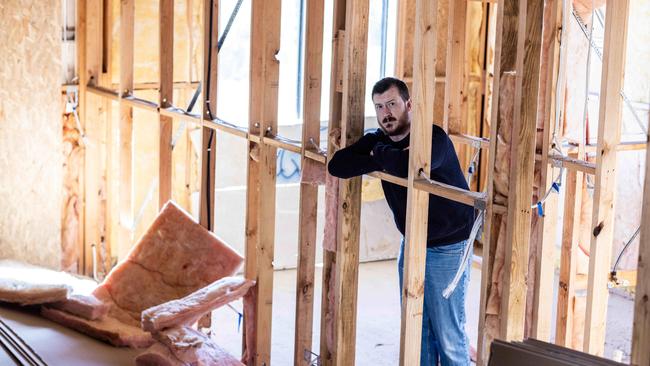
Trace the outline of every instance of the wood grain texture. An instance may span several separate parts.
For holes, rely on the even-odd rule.
[[[607,15],[605,23],[604,50],[601,82],[596,169],[591,232],[587,309],[585,323],[584,352],[602,356],[604,351],[608,293],[607,284],[612,252],[616,183],[616,169],[617,161],[616,146],[620,143],[622,102],[619,92],[623,87],[626,53],[629,4],[629,0],[608,0],[607,5]]]
[[[318,186],[306,183],[300,183],[298,243],[299,247],[298,252],[296,295],[295,335],[294,348],[294,365],[309,365],[310,360],[305,358],[305,350],[312,350],[315,260],[318,196]],[[304,85],[302,147],[302,167],[312,163],[304,154],[304,150],[313,150],[312,141],[318,144],[320,140],[321,85],[322,73],[323,31],[324,5],[323,0],[311,0],[306,3],[306,28]]]
[[[508,222],[506,231],[505,264],[511,271],[505,271],[503,285],[506,290],[501,302],[501,336],[506,340],[521,340],[524,336],[526,305],[528,259],[531,225],[531,210],[535,148],[535,140],[541,51],[543,3],[535,0],[520,1],[519,34],[524,37],[518,37],[516,66],[517,80],[515,91],[515,109],[511,150],[510,182],[508,200]]]
[[[174,26],[174,0],[160,0],[159,7],[159,35],[160,39],[159,44],[160,88],[159,105],[163,108],[173,104],[173,92]],[[167,116],[159,115],[160,124],[159,131],[159,182],[158,189],[159,193],[158,202],[159,210],[172,196],[172,148],[171,143],[172,135],[173,119]]]
[[[271,351],[271,343],[274,241],[275,237],[276,147],[250,142],[249,149],[246,225],[246,255],[245,274],[247,278],[257,280],[252,295],[254,302],[251,312],[245,311],[245,319],[253,322],[254,334],[247,334],[245,359],[249,365],[270,365]],[[279,61],[276,57],[280,46],[280,23],[281,17],[279,0],[255,0],[252,4],[250,77],[249,134],[262,138],[266,130],[277,133],[278,88],[279,80]]]
[[[411,138],[410,144],[406,228],[404,255],[404,271],[402,293],[402,305],[400,351],[400,366],[417,365],[420,360],[424,289],[429,193],[414,189],[414,181],[419,178],[419,172],[423,171],[428,175],[430,170],[432,122],[434,115],[434,105],[431,101],[436,99],[435,90],[437,39],[437,1],[416,0],[416,8],[413,77]]]

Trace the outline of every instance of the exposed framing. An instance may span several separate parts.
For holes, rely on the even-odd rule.
[[[587,301],[587,308],[585,323],[584,351],[601,356],[604,350],[608,292],[607,286],[608,272],[604,270],[610,266],[613,237],[614,209],[615,205],[614,201],[616,182],[616,147],[620,141],[622,102],[619,92],[622,89],[626,55],[629,0],[607,0],[607,11],[605,26],[604,51],[602,73],[596,167],[591,237]]]
[[[406,230],[404,252],[404,271],[402,291],[402,307],[400,349],[400,366],[419,364],[420,359],[424,290],[429,193],[414,189],[415,180],[418,179],[421,171],[428,175],[430,170],[432,122],[434,116],[435,94],[436,88],[435,77],[437,45],[437,9],[438,1],[416,0],[416,5],[412,100],[413,120],[412,118],[407,190],[408,188],[407,205]]]
[[[313,323],[313,315],[316,242],[318,196],[318,187],[312,184],[301,182],[300,187],[299,218],[299,248],[297,268],[296,301],[294,354],[294,365],[309,365],[311,358]],[[320,119],[323,37],[324,0],[306,2],[306,19],[305,69],[303,81],[304,85],[302,147],[302,167],[315,163],[305,156],[305,150],[315,150],[316,146],[320,141]]]
[[[246,277],[257,279],[253,312],[246,317],[258,326],[249,349],[249,364],[270,364],[271,297],[273,285],[273,244],[275,196],[275,150],[281,148],[300,154],[304,162],[313,160],[324,164],[327,158],[309,144],[310,139],[318,140],[323,0],[308,2],[307,46],[305,88],[305,125],[301,144],[290,143],[277,136],[277,96],[278,62],[273,58],[279,46],[280,24],[280,1],[254,0],[251,45],[251,122],[248,128],[233,127],[216,121],[217,44],[205,56],[204,82],[209,77],[210,98],[204,97],[204,110],[199,117],[173,107],[173,88],[194,85],[172,81],[173,47],[173,1],[161,0],[160,27],[160,51],[160,82],[137,86],[133,81],[133,0],[122,1],[121,77],[118,90],[112,90],[102,64],[104,8],[95,0],[80,0],[79,5],[80,99],[84,127],[89,134],[100,125],[102,103],[118,102],[120,106],[120,222],[132,223],[132,138],[133,108],[139,108],[158,113],[160,122],[160,204],[171,197],[171,129],[174,119],[187,121],[203,129],[202,172],[212,172],[211,179],[202,174],[200,222],[211,230],[215,198],[204,193],[214,192],[215,130],[219,130],[249,140],[249,164],[246,259]],[[451,129],[453,141],[490,149],[490,167],[494,167],[495,144],[501,79],[515,81],[514,129],[524,143],[512,147],[521,165],[512,168],[510,200],[506,208],[493,202],[492,177],[488,177],[488,195],[427,182],[416,175],[420,168],[428,164],[427,142],[414,140],[408,180],[376,172],[373,176],[409,187],[408,242],[417,242],[425,228],[426,199],[430,193],[478,207],[488,207],[485,243],[480,325],[484,327],[485,298],[489,290],[493,257],[494,218],[508,219],[508,246],[515,255],[507,263],[513,270],[503,304],[501,337],[514,340],[523,337],[524,310],[526,249],[530,234],[530,197],[532,190],[532,169],[535,159],[533,140],[539,58],[538,44],[541,40],[541,6],[534,0],[503,0],[498,8],[492,128],[490,139],[465,136]],[[551,165],[562,165],[569,171],[571,186],[578,191],[581,174],[595,174],[596,193],[593,229],[602,228],[592,238],[592,253],[596,253],[590,265],[588,312],[584,349],[592,353],[602,353],[607,279],[602,269],[607,267],[612,238],[611,226],[613,211],[608,207],[613,196],[616,151],[629,148],[619,143],[620,117],[620,97],[606,90],[621,90],[628,7],[611,0],[607,19],[603,83],[597,163],[551,155],[548,150],[555,103],[548,102],[542,154],[538,156],[546,176],[541,179],[548,186]],[[343,145],[359,137],[362,132],[365,89],[365,38],[367,34],[368,2],[336,0],[335,4],[332,79],[343,83],[332,83],[330,128],[343,127]],[[324,283],[336,272],[335,349],[321,345],[322,364],[346,365],[354,363],[360,198],[360,179],[342,182],[337,254],[325,252]],[[313,294],[316,187],[301,185],[301,226],[295,363],[304,362],[304,349],[311,347]],[[450,60],[459,60],[461,39],[450,37],[447,49],[447,76],[435,77],[435,47],[417,47],[413,71],[414,101],[432,100],[436,83],[447,80],[448,122],[452,127],[459,116],[459,92],[462,88],[462,74]],[[85,148],[84,194],[82,266],[89,274],[92,261],[90,244],[99,244],[105,229],[101,213],[108,211],[102,199],[111,192],[100,192],[104,152],[99,148]],[[406,291],[422,282],[423,264],[422,248],[408,247],[405,270],[405,304],[402,325],[401,364],[408,364],[419,358],[418,308],[423,305],[417,291]],[[435,32],[422,32],[422,21],[436,24],[437,2],[403,1],[419,8],[414,44],[436,44]],[[548,338],[548,329],[541,327],[540,316],[551,306],[540,297],[549,281],[548,266],[538,257],[534,335]],[[467,5],[451,1],[450,33],[462,37],[455,32],[465,20],[461,9]],[[648,354],[648,338],[635,327],[632,357]],[[205,9],[214,11],[212,30],[207,20],[203,39],[216,38],[218,3],[205,0]],[[135,88],[161,88],[158,102],[151,102],[133,96]],[[562,306],[571,298],[571,256],[563,265],[561,280],[569,281]],[[415,116],[414,130],[430,131],[428,108]],[[544,76],[550,83],[546,98],[553,97],[557,61],[557,43],[553,65]],[[479,355],[484,363],[489,342],[480,338]],[[549,227],[544,226],[542,253],[549,247]],[[131,240],[131,228],[121,228],[120,240]],[[647,310],[637,300],[636,318],[641,320]],[[552,18],[567,12],[556,0]],[[646,266],[640,256],[639,276]],[[568,194],[567,203],[575,202],[574,194]],[[647,292],[639,280],[639,294]],[[632,147],[641,150],[646,144],[638,143]],[[566,244],[574,233],[565,232]],[[567,244],[562,249],[569,254],[572,247]],[[214,116],[206,114],[208,104]],[[398,44],[409,40],[400,36]],[[398,61],[398,67],[408,68]]]

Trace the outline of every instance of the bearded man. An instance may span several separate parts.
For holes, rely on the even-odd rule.
[[[465,329],[465,294],[468,286],[470,266],[463,262],[463,253],[468,243],[475,212],[472,207],[433,195],[429,195],[428,222],[422,337],[421,365],[470,365],[469,344]],[[328,164],[328,170],[331,175],[341,178],[349,178],[376,171],[382,171],[395,176],[406,178],[408,174],[409,144],[412,105],[407,86],[403,81],[393,78],[384,78],[376,83],[372,90],[372,98],[380,128],[363,136],[355,143],[336,152]],[[453,145],[444,130],[434,124],[432,134],[432,144],[430,177],[437,181],[464,189],[468,188]],[[407,188],[382,180],[382,188],[398,229],[404,237],[405,232]],[[443,292],[459,270],[463,271],[457,286],[448,299],[443,296]],[[398,273],[401,293],[403,274],[404,239],[402,238],[398,260]]]

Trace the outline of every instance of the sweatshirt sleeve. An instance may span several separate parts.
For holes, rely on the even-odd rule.
[[[373,157],[376,163],[380,166],[382,170],[392,175],[404,178],[408,177],[409,150],[397,148],[388,144],[378,143],[373,147]],[[447,155],[447,150],[452,147],[445,132],[439,133],[435,130],[432,137],[431,160],[431,171],[439,168],[443,163]]]
[[[408,149],[402,149],[394,147],[388,144],[381,143],[377,143],[372,150],[374,161],[380,166],[382,170],[392,175],[405,178],[408,176],[408,168],[409,156]]]
[[[381,168],[370,155],[370,152],[378,141],[377,134],[369,133],[360,138],[357,142],[336,152],[328,163],[328,170],[331,175],[341,178],[349,178],[362,175],[374,171],[381,170]]]

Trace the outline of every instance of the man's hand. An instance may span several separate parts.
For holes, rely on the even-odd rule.
[[[336,150],[340,149],[341,141],[341,129],[339,128],[334,128],[329,133],[329,142],[334,146]]]

